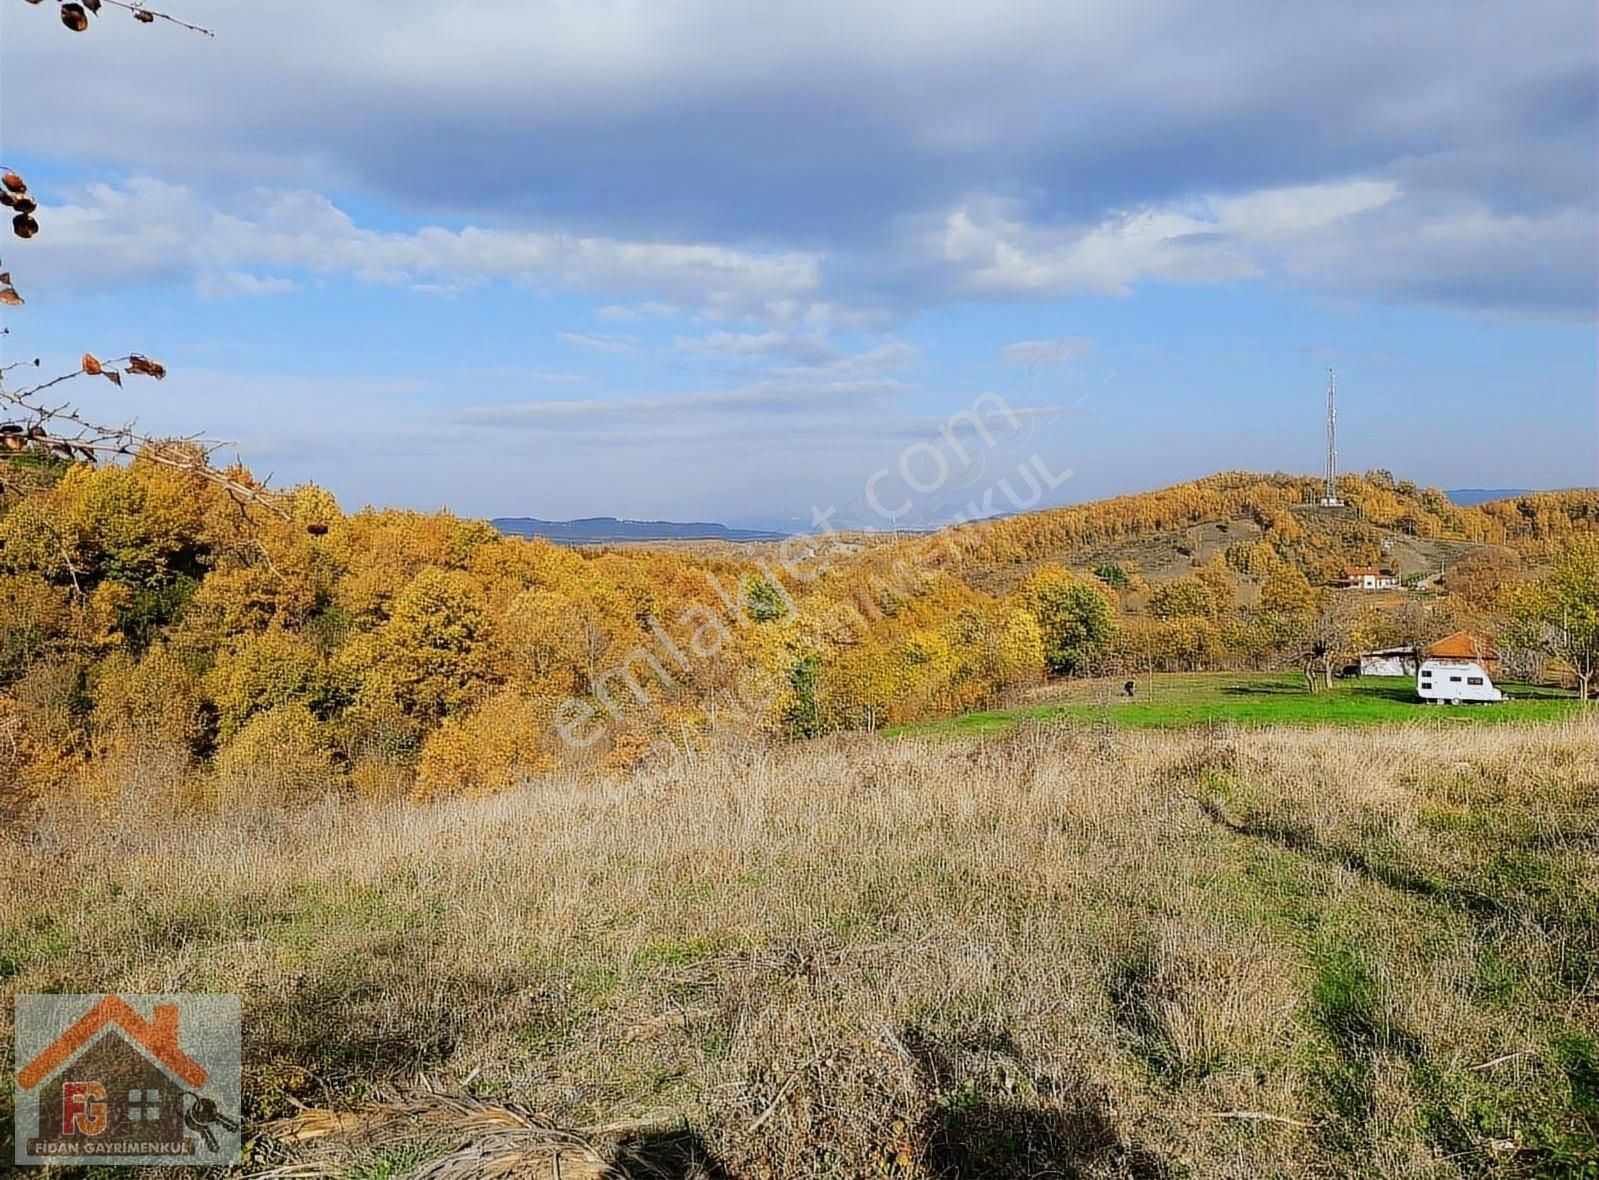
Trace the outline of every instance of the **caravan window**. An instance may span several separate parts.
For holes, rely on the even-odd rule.
[[[1482,677],[1467,677],[1467,683],[1473,685],[1482,685],[1484,681]]]
[[[1459,676],[1450,676],[1450,681],[1456,683],[1460,682],[1462,678]]]

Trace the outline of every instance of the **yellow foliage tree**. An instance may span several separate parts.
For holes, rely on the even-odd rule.
[[[391,681],[396,698],[405,711],[420,718],[436,721],[462,709],[481,696],[489,681],[490,662],[487,642],[490,629],[477,583],[463,572],[430,567],[421,571],[394,599],[392,614],[379,631],[375,655],[380,670]]]
[[[413,797],[420,800],[449,795],[478,796],[511,787],[527,775],[551,769],[556,763],[551,751],[551,728],[557,702],[550,698],[533,698],[509,687],[488,698],[477,709],[448,718],[428,738],[423,747]]]
[[[295,702],[311,708],[322,703],[330,690],[329,679],[318,651],[303,639],[279,628],[243,638],[233,649],[222,652],[204,682],[206,696],[216,707],[219,737],[226,742],[255,714]]]
[[[207,736],[199,680],[186,662],[166,643],[153,646],[137,662],[121,651],[108,656],[97,671],[92,719],[96,731],[103,741],[159,744],[188,750],[198,748]]]
[[[1261,605],[1263,609],[1282,614],[1292,614],[1312,610],[1315,606],[1317,598],[1316,592],[1304,575],[1297,567],[1284,564],[1273,570],[1262,586]]]

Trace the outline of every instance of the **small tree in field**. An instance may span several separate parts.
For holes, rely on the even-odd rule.
[[[1567,665],[1576,678],[1580,697],[1586,699],[1593,693],[1599,669],[1599,538],[1583,536],[1572,539],[1556,556],[1553,566],[1540,581],[1520,587],[1509,596],[1513,640]]]
[[[1305,643],[1300,660],[1308,691],[1314,694],[1321,688],[1331,689],[1334,668],[1341,665],[1354,651],[1354,639],[1359,619],[1356,604],[1346,596],[1333,591],[1324,592],[1315,615],[1309,616]]]
[[[1020,596],[1023,603],[1037,621],[1043,636],[1046,663],[1050,672],[1062,675],[1075,675],[1087,670],[1104,650],[1113,630],[1114,620],[1111,606],[1098,591],[1060,566],[1045,566],[1029,577],[1021,586]]]

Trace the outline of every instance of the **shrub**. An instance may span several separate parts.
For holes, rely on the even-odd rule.
[[[206,728],[198,680],[191,668],[166,644],[151,648],[136,664],[125,653],[113,653],[98,671],[95,684],[94,727],[100,737],[114,742],[123,739],[197,749],[205,742]]]
[[[253,716],[219,752],[214,765],[215,802],[224,807],[253,804],[293,805],[312,801],[337,785],[327,730],[302,703],[283,704]]]
[[[756,577],[749,580],[745,589],[745,611],[749,618],[757,622],[771,622],[783,617],[788,612],[788,599],[783,590],[766,577]]]
[[[33,573],[13,575],[0,575],[0,684],[8,683],[22,674],[31,662],[46,652],[51,642],[65,630],[69,621],[67,591]]]
[[[1164,620],[1184,618],[1210,618],[1219,612],[1214,590],[1205,582],[1196,576],[1180,578],[1157,586],[1150,597],[1149,610],[1154,617]]]
[[[298,703],[314,710],[323,704],[330,685],[316,649],[296,636],[280,630],[271,630],[245,639],[231,652],[222,654],[205,681],[207,695],[217,708],[219,735],[224,741],[232,737],[254,715],[277,706]]]
[[[1098,566],[1092,571],[1095,577],[1108,586],[1118,589],[1125,589],[1129,587],[1130,581],[1127,571],[1119,564],[1107,563]]]
[[[1015,610],[1007,616],[1000,630],[996,647],[997,667],[996,678],[1000,686],[1008,688],[1037,683],[1044,675],[1046,660],[1044,635],[1034,616],[1026,610]]]

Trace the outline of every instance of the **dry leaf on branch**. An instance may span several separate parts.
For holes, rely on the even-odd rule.
[[[22,177],[17,173],[9,171],[0,176],[0,182],[9,192],[18,194],[27,192],[27,186]]]
[[[20,213],[13,217],[12,224],[15,235],[21,238],[26,239],[33,237],[38,231],[38,223],[30,214]]]
[[[62,22],[66,27],[75,32],[82,32],[88,30],[88,17],[81,3],[72,2],[63,4],[60,9],[60,15]]]
[[[8,284],[0,288],[0,304],[11,306],[21,306],[25,301],[15,289]]]
[[[102,366],[99,360],[91,354],[86,352],[82,357],[81,367],[84,372],[90,375],[100,375],[102,372]]]
[[[135,19],[143,23],[153,23],[155,19],[154,14],[148,11],[141,9],[136,9],[133,14]]]
[[[120,388],[122,385],[122,374],[117,370],[113,369],[109,369],[104,371],[103,375]]]
[[[137,374],[150,376],[158,380],[163,379],[166,375],[166,368],[160,363],[135,353],[129,357],[127,367],[128,371]]]

